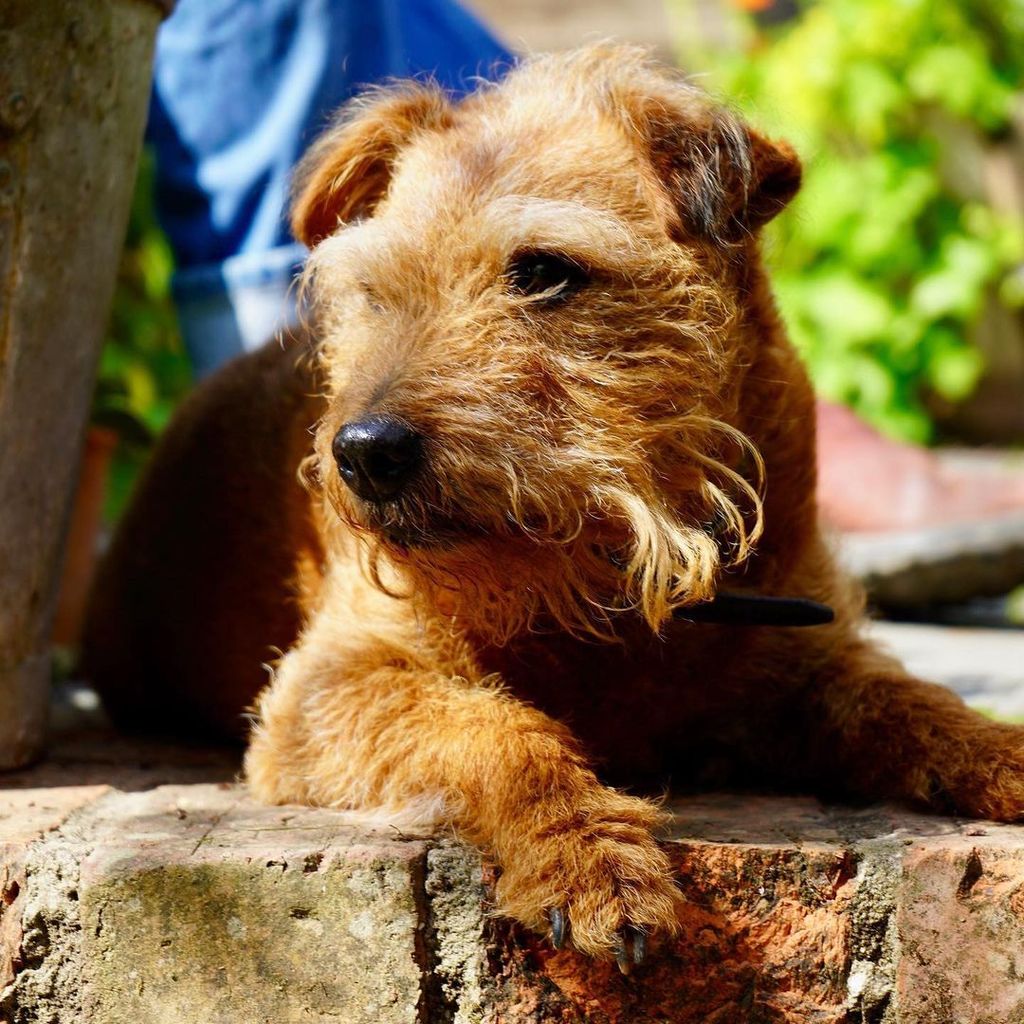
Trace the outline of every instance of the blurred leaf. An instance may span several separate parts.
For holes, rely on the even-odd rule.
[[[956,339],[957,343],[948,347],[943,353],[941,358],[933,359],[929,366],[928,378],[931,385],[939,395],[951,401],[961,400],[973,391],[983,368],[983,360],[979,352]]]
[[[1010,306],[1024,306],[1024,224],[991,205],[963,195],[943,175],[1011,129],[1011,112],[1024,82],[1024,0],[806,0],[797,18],[767,31],[748,18],[738,38],[745,40],[745,52],[705,45],[699,59],[713,89],[728,94],[765,130],[792,139],[805,163],[804,187],[791,208],[769,227],[766,248],[781,310],[822,394],[846,402],[882,429],[915,441],[929,438],[932,429],[924,397],[930,390],[953,402],[969,396],[983,368],[980,354],[967,343],[974,322],[992,296]]]
[[[975,239],[953,236],[945,240],[939,264],[935,270],[922,275],[912,289],[910,299],[912,307],[929,321],[951,317],[967,320],[976,315],[984,295],[984,290],[991,276],[993,261],[990,249]]]
[[[891,307],[884,296],[850,271],[840,267],[815,277],[812,284],[804,293],[805,312],[816,326],[823,338],[831,338],[833,343],[841,342],[846,347],[866,342],[883,335],[891,318]]]
[[[133,198],[129,223],[107,335],[101,355],[93,402],[93,422],[116,429],[123,443],[115,460],[115,471],[107,505],[108,518],[116,518],[128,493],[132,479],[159,431],[166,425],[172,410],[191,384],[191,371],[182,346],[170,290],[173,265],[171,250],[155,219],[152,200],[153,165],[151,155],[144,152]]]
[[[1007,604],[1006,608],[1009,621],[1019,626],[1024,626],[1024,585],[1011,592],[1007,599]]]

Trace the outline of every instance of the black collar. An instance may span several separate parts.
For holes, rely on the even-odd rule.
[[[835,617],[834,610],[829,606],[809,599],[760,595],[751,595],[723,592],[708,601],[678,609],[673,616],[678,620],[695,623],[711,623],[746,626],[770,626],[807,627],[831,623]]]

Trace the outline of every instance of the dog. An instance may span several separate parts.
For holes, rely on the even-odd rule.
[[[312,250],[304,276],[310,335],[243,359],[193,396],[164,440],[101,574],[89,622],[84,662],[121,720],[225,730],[255,693],[271,646],[284,652],[259,698],[244,770],[253,792],[263,801],[364,809],[447,823],[497,862],[499,911],[592,957],[642,961],[650,936],[676,933],[679,893],[655,836],[664,816],[652,795],[672,786],[765,785],[857,800],[892,799],[1010,822],[1024,815],[1024,731],[977,715],[946,689],[916,679],[860,635],[863,597],[838,569],[816,518],[813,389],[778,317],[761,259],[759,231],[798,191],[802,168],[791,148],[763,136],[640,50],[606,44],[526,61],[457,103],[429,83],[399,83],[356,98],[312,148],[298,172],[292,215],[294,234]],[[703,620],[727,598],[742,610],[766,597],[802,599],[831,607],[833,619],[811,627]]]

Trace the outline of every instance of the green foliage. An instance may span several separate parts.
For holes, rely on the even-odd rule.
[[[170,290],[173,259],[165,237],[156,222],[153,206],[153,160],[147,151],[140,164],[112,310],[102,352],[93,403],[92,423],[117,430],[121,440],[113,465],[107,505],[108,518],[115,518],[149,448],[191,383],[191,371],[182,346]]]
[[[929,391],[954,402],[970,394],[982,368],[982,358],[967,338],[987,296],[998,291],[1024,256],[1024,226],[959,187],[957,167],[966,160],[977,174],[985,144],[1006,131],[1024,79],[1024,2],[1020,0],[819,0],[804,5],[799,17],[766,35],[736,15],[743,45],[717,48],[690,43],[683,64],[709,71],[704,84],[727,95],[760,126],[793,141],[805,162],[805,185],[798,199],[771,229],[768,248],[778,299],[793,336],[807,359],[820,393],[845,403],[888,432],[914,440],[928,440],[932,427],[923,398]],[[1020,304],[1007,283],[1000,296],[1005,303]]]
[[[165,237],[156,222],[152,201],[153,169],[151,155],[145,152],[140,165],[112,310],[102,354],[94,402],[94,422],[118,428],[130,442],[146,444],[166,425],[175,404],[190,384],[190,371],[181,344],[176,315],[169,290],[174,261]]]

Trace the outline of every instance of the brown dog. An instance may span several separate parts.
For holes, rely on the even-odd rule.
[[[652,831],[661,818],[655,804],[613,790],[597,779],[636,786],[752,781],[863,798],[902,798],[965,814],[1011,820],[1024,814],[1024,731],[979,717],[946,690],[914,679],[859,637],[860,597],[837,571],[816,524],[812,391],[778,319],[760,261],[757,230],[797,192],[801,169],[789,148],[769,142],[633,49],[599,47],[531,61],[456,105],[431,86],[403,85],[359,99],[317,144],[303,165],[292,219],[296,234],[313,248],[306,280],[316,312],[316,353],[324,397],[292,348],[251,356],[196,396],[171,432],[118,541],[97,593],[87,657],[120,713],[223,725],[255,686],[270,643],[289,648],[262,697],[245,768],[261,799],[441,817],[502,866],[497,896],[503,912],[595,956],[642,956],[648,932],[675,930],[677,891]],[[724,591],[812,598],[835,607],[834,623],[806,630],[687,622],[686,611]],[[292,482],[315,420],[314,454],[304,463],[312,502]],[[306,624],[293,646],[297,594],[305,604]],[[134,679],[159,684],[148,697],[132,693]]]

